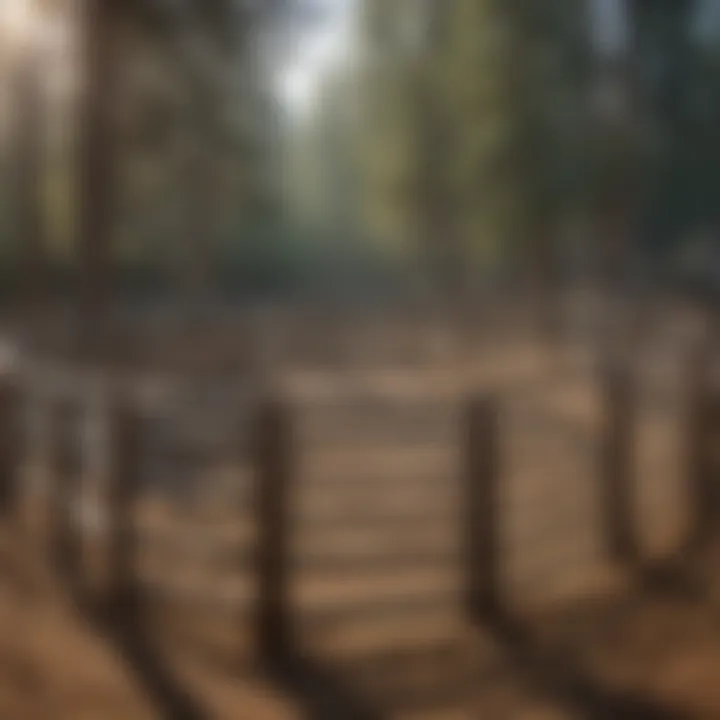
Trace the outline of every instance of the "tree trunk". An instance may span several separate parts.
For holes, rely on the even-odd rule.
[[[83,65],[84,81],[80,103],[79,211],[78,228],[79,276],[77,287],[77,350],[79,357],[90,362],[100,360],[107,353],[108,329],[112,281],[111,270],[113,217],[115,189],[113,119],[116,56],[115,52],[118,27],[117,3],[106,0],[86,0],[82,21]]]
[[[42,188],[42,117],[43,113],[40,70],[37,55],[33,47],[28,47],[20,60],[15,87],[17,114],[15,119],[16,125],[17,150],[15,172],[15,200],[18,271],[17,289],[19,320],[23,328],[24,339],[35,343],[46,287],[46,267],[43,237]]]

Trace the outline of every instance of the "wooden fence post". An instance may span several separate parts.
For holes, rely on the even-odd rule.
[[[49,537],[50,543],[50,552],[53,564],[60,578],[68,582],[75,591],[81,590],[83,564],[83,551],[81,518],[74,517],[74,510],[79,510],[82,498],[81,479],[82,465],[80,441],[80,430],[81,412],[76,400],[64,397],[59,399],[52,408],[51,448],[52,482]]]
[[[464,420],[464,478],[465,516],[463,526],[463,551],[465,555],[465,612],[473,623],[497,619],[503,610],[500,586],[500,550],[499,445],[499,414],[496,399],[481,395],[471,397],[466,408]]]
[[[0,379],[0,514],[7,520],[13,512],[17,511],[18,489],[18,474],[20,459],[20,415],[21,405],[19,389],[14,374],[5,374]]]
[[[706,454],[707,469],[706,474],[707,480],[708,516],[708,535],[716,533],[720,527],[720,393],[716,388],[712,388],[708,396],[706,414]]]
[[[139,415],[125,398],[113,398],[109,419],[109,480],[107,497],[109,586],[106,601],[106,609],[114,619],[132,622],[137,619],[139,608],[138,578],[137,574],[138,536],[135,517],[139,492],[141,488],[141,439],[142,423]]]
[[[709,539],[720,516],[720,470],[719,463],[713,456],[720,437],[720,396],[712,387],[709,376],[709,348],[702,346],[692,356],[688,371],[688,400],[686,420],[686,459],[690,498],[690,528],[688,545],[692,548],[702,545]]]
[[[277,398],[266,398],[260,402],[254,422],[252,444],[254,458],[256,502],[256,520],[258,525],[256,567],[258,587],[256,627],[256,646],[259,656],[265,661],[275,661],[287,658],[292,651],[293,638],[289,582],[290,578],[291,498],[295,458],[291,412],[286,403]]]
[[[639,559],[639,551],[635,517],[636,497],[634,458],[636,439],[636,390],[633,375],[624,367],[614,361],[603,368],[601,379],[602,403],[600,459],[601,505],[601,518],[606,550],[611,561],[624,565],[635,564]]]

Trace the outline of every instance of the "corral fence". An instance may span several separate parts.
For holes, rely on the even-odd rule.
[[[606,570],[639,577],[648,558],[641,522],[647,512],[640,461],[643,369],[619,361],[599,368],[592,391],[593,420],[583,428],[554,409],[542,414],[491,389],[472,389],[437,398],[430,392],[408,399],[354,397],[310,401],[279,390],[256,392],[241,387],[209,392],[186,386],[150,392],[126,382],[18,366],[4,373],[0,390],[0,502],[8,522],[20,518],[30,475],[44,474],[39,530],[48,562],[80,602],[141,633],[157,608],[175,605],[202,611],[222,625],[221,635],[236,652],[271,661],[305,649],[330,655],[354,634],[337,630],[352,617],[378,618],[377,633],[390,632],[417,613],[416,627],[427,627],[426,613],[450,614],[463,622],[487,627],[522,608],[529,587],[548,584],[548,566],[538,561],[530,570],[519,555],[540,549],[551,535],[558,548],[577,550],[592,568],[573,586],[580,591]],[[716,528],[720,513],[720,395],[710,353],[704,349],[685,361],[679,403],[672,405],[678,453],[669,483],[686,508],[682,531],[671,536],[678,552],[700,547]],[[43,462],[27,467],[37,434],[44,435]],[[545,481],[528,480],[548,460]],[[662,413],[651,397],[644,411],[655,417]],[[566,567],[574,561],[561,553],[553,561]],[[167,496],[175,498],[174,512],[167,511]],[[204,516],[206,525],[199,529],[193,517]]]

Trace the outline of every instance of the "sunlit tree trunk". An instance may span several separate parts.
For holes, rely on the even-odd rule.
[[[17,283],[19,322],[22,326],[25,341],[35,342],[46,291],[46,263],[44,242],[42,200],[43,178],[42,168],[43,162],[43,107],[39,59],[34,47],[27,47],[19,60],[15,82],[16,115],[15,120],[15,144],[16,152],[14,186],[14,203],[18,269]]]
[[[449,141],[442,112],[438,106],[438,99],[427,86],[427,82],[423,77],[418,90],[417,117],[419,139],[418,182],[415,213],[417,240],[432,282],[440,316],[453,332],[459,331],[453,341],[459,347],[462,340],[459,320],[463,310],[465,280],[457,246],[458,237],[451,197],[447,187],[447,158]]]
[[[416,73],[416,118],[418,137],[418,148],[415,223],[418,244],[425,259],[435,292],[439,320],[447,328],[454,358],[462,364],[468,361],[472,348],[470,281],[471,274],[467,265],[469,259],[464,248],[456,193],[452,185],[452,169],[455,156],[453,124],[441,83],[434,68],[446,42],[455,5],[451,0],[427,0],[424,8],[426,15]]]

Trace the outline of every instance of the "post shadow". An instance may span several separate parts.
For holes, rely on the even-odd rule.
[[[208,710],[190,690],[181,686],[163,658],[162,653],[152,638],[145,611],[146,604],[138,575],[138,556],[140,545],[136,520],[136,510],[142,488],[142,442],[143,420],[138,410],[130,405],[127,398],[115,397],[110,408],[110,456],[108,500],[109,554],[109,585],[103,597],[95,599],[88,612],[88,618],[98,633],[108,641],[131,671],[161,717],[170,720],[204,720],[210,717]]]

